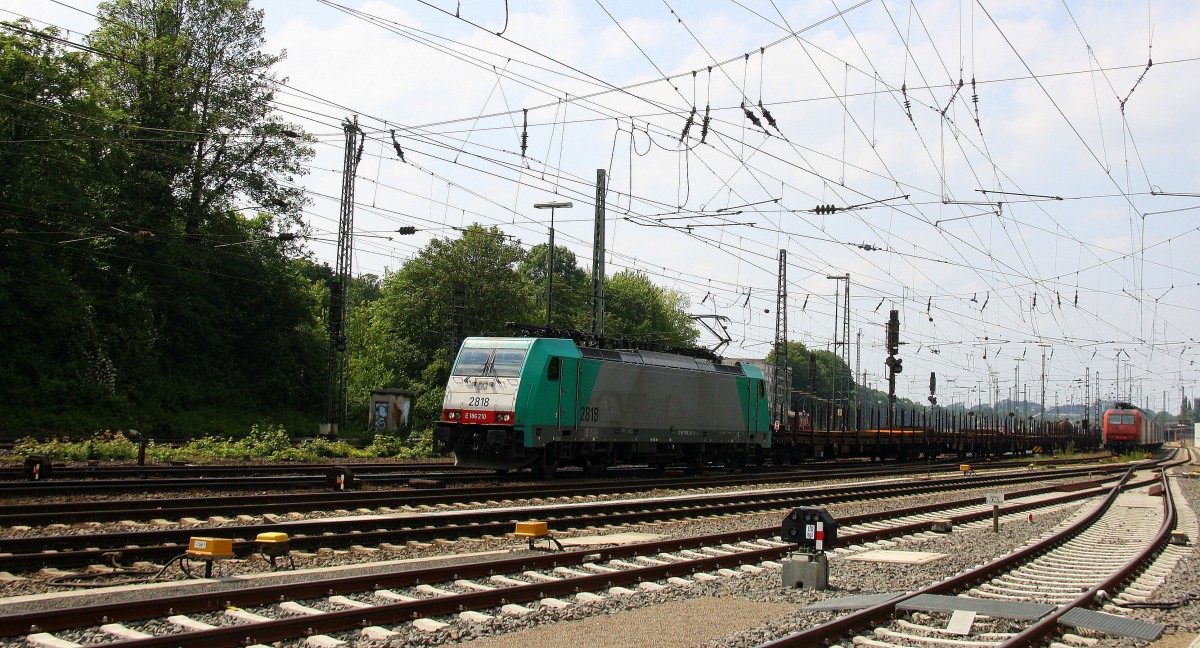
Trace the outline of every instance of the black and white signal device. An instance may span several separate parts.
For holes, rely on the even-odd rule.
[[[838,523],[824,508],[816,507],[801,507],[795,509],[785,517],[782,523],[781,534],[782,541],[797,544],[802,548],[812,550],[819,553],[834,548],[837,538]]]

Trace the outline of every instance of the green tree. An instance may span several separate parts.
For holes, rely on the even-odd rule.
[[[628,337],[677,346],[694,346],[698,340],[699,332],[692,324],[686,311],[689,304],[686,295],[676,291],[664,289],[652,283],[644,274],[633,271],[624,271],[608,278],[605,289],[606,302],[605,333],[607,337]]]
[[[248,423],[279,410],[299,412],[312,405],[323,379],[318,270],[296,245],[302,194],[289,183],[311,151],[305,139],[272,114],[270,103],[276,82],[268,69],[280,56],[262,53],[262,12],[251,10],[246,0],[121,0],[100,5],[100,27],[88,38],[93,54],[62,51],[53,34],[19,24],[0,28],[0,186],[0,323],[16,353],[2,353],[0,376],[6,421],[68,432],[99,425],[201,431],[219,410]],[[271,211],[245,217],[230,207],[250,201]]]
[[[222,372],[238,390],[250,395],[248,406],[256,407],[263,403],[281,403],[291,407],[303,407],[324,395],[326,332],[322,315],[323,294],[314,290],[309,275],[318,272],[311,261],[297,256],[293,243],[273,235],[278,228],[275,217],[263,213],[249,219],[228,215],[228,225],[240,229],[244,244],[213,249],[215,260],[221,274],[211,279],[214,289],[204,294],[212,298],[216,309],[206,317],[215,326],[228,328],[204,336],[221,345],[221,361],[230,369]]]
[[[578,267],[576,255],[566,247],[555,245],[552,326],[565,328],[586,329],[590,315],[590,279],[585,271]],[[534,301],[540,309],[545,309],[546,290],[547,286],[546,271],[548,264],[548,244],[537,244],[528,251],[519,266],[519,271],[529,283]],[[544,318],[535,321],[545,322]]]
[[[114,180],[104,163],[108,143],[101,125],[109,116],[97,100],[88,55],[66,51],[53,40],[62,36],[52,27],[40,32],[24,21],[0,24],[0,238],[0,366],[0,412],[5,420],[29,420],[32,426],[74,425],[82,422],[65,414],[61,405],[80,398],[92,400],[102,410],[114,393],[114,366],[103,320],[97,319],[96,303],[112,296],[96,280],[111,260],[81,252],[80,245],[98,235],[111,234],[104,197]]]
[[[302,268],[289,265],[299,251],[288,242],[304,201],[301,191],[288,185],[311,152],[304,140],[289,135],[300,128],[280,122],[269,106],[277,83],[269,68],[283,56],[263,53],[262,12],[250,8],[246,0],[117,0],[99,6],[100,26],[86,40],[100,55],[95,64],[97,80],[106,88],[101,101],[117,119],[111,129],[116,142],[108,163],[123,180],[113,198],[124,229],[140,236],[112,239],[111,250],[119,260],[110,276],[124,296],[103,319],[115,322],[132,304],[154,348],[125,347],[125,357],[153,359],[154,369],[136,372],[145,378],[137,388],[159,393],[163,406],[191,409],[215,400],[251,410],[265,398],[278,403],[289,397],[312,396],[312,367],[302,371],[284,359],[314,350],[314,309]],[[238,201],[253,202],[274,215],[245,218],[231,208]],[[303,380],[299,389],[280,389],[299,376]]]
[[[837,354],[824,350],[811,350],[802,343],[790,341],[786,345],[787,365],[791,370],[791,387],[796,393],[792,405],[800,410],[813,413],[816,425],[820,427],[828,423],[831,409],[836,403],[844,404],[852,401],[854,393],[861,388],[853,382],[851,369]],[[774,365],[777,350],[772,349],[765,360],[768,366]],[[882,407],[886,408],[886,395]]]
[[[143,144],[126,151],[131,180],[128,198],[133,205],[152,209],[158,226],[181,223],[185,234],[196,235],[211,216],[227,212],[230,198],[237,196],[297,220],[304,201],[302,190],[290,185],[292,178],[305,172],[301,164],[313,152],[297,134],[298,127],[285,123],[269,109],[278,81],[269,69],[285,55],[264,53],[263,11],[250,8],[248,0],[117,0],[99,5],[100,28],[88,37],[88,44],[104,54],[97,66],[104,83],[113,90],[107,97],[112,109],[122,113]]]

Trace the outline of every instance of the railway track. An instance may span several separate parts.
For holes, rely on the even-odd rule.
[[[843,467],[839,470],[809,468],[744,475],[720,474],[697,477],[659,477],[651,479],[609,479],[572,482],[567,486],[560,482],[516,485],[450,486],[435,476],[398,488],[340,491],[311,491],[282,494],[211,496],[199,501],[194,497],[168,498],[81,500],[11,504],[0,514],[0,524],[33,526],[53,523],[195,517],[297,512],[353,508],[370,508],[454,504],[472,499],[505,500],[552,498],[563,494],[582,495],[614,494],[655,490],[729,487],[799,481],[810,479],[831,480],[910,475],[929,471],[926,467],[900,466],[881,468],[871,466]]]
[[[165,564],[183,553],[191,537],[232,537],[235,554],[246,556],[259,550],[255,539],[259,533],[280,532],[289,534],[292,549],[302,551],[359,546],[391,546],[463,538],[497,538],[511,531],[516,521],[533,518],[544,520],[555,530],[678,519],[703,515],[736,515],[867,498],[895,497],[957,489],[977,489],[1056,479],[1076,478],[1120,470],[1114,466],[1103,468],[1079,468],[973,477],[956,477],[943,480],[894,482],[680,496],[654,500],[600,501],[510,508],[501,501],[479,501],[474,505],[494,507],[464,510],[436,510],[431,506],[424,512],[366,510],[354,516],[288,522],[239,524],[235,526],[195,526],[154,530],[102,533],[87,525],[68,529],[75,533],[0,538],[0,571],[31,570],[46,567],[63,568],[111,564],[115,553],[121,563],[146,562]],[[1058,485],[1045,485],[1033,490],[1054,491]]]
[[[852,644],[872,648],[899,648],[937,644],[967,646],[1041,646],[1043,641],[1060,639],[1073,645],[1087,645],[1095,640],[1068,634],[1067,628],[1082,628],[1146,640],[1156,639],[1162,628],[1116,615],[1098,613],[1090,608],[1104,606],[1112,612],[1129,612],[1108,602],[1115,591],[1120,602],[1143,599],[1151,580],[1160,580],[1185,551],[1168,544],[1177,516],[1172,489],[1163,470],[1154,484],[1117,484],[1097,508],[1080,516],[1061,532],[974,569],[910,593],[886,593],[853,601],[829,601],[809,607],[810,611],[852,608],[856,611],[765,644],[771,648],[823,645],[852,637]],[[1121,592],[1136,576],[1144,572],[1141,586]],[[1149,495],[1152,485],[1161,490],[1162,498]],[[1156,572],[1151,565],[1157,560],[1160,564]]]
[[[427,479],[405,487],[352,491],[326,491],[253,495],[249,494],[205,496],[201,501],[195,497],[85,500],[54,502],[11,503],[0,512],[0,526],[17,527],[93,522],[205,519],[215,516],[274,515],[325,510],[372,509],[380,512],[405,507],[457,505],[474,500],[525,500],[555,498],[568,494],[572,496],[592,496],[662,490],[707,489],[792,482],[815,479],[824,480],[894,477],[932,473],[932,467],[910,465],[881,467],[865,465],[813,470],[808,468],[755,474],[721,474],[698,477],[674,477],[647,479],[612,479],[572,482],[568,487],[559,482],[538,484],[466,486],[447,487],[444,481]],[[944,464],[939,469],[944,473],[952,469]]]
[[[116,603],[0,616],[0,635],[36,645],[68,647],[78,639],[101,636],[133,646],[229,646],[303,639],[310,645],[335,645],[356,635],[377,641],[398,637],[397,630],[384,627],[399,623],[412,632],[438,632],[449,623],[490,623],[495,615],[518,617],[545,610],[675,588],[686,588],[702,582],[729,579],[773,568],[795,547],[778,541],[778,525],[762,528],[689,538],[454,565],[192,595],[160,596],[148,601]],[[957,526],[989,518],[992,512],[978,497],[960,501],[840,518],[845,544],[859,544],[928,532],[931,518],[948,518]],[[1039,488],[1017,493],[1008,514],[1019,515],[1096,497],[1109,489],[1094,488],[1053,494]]]
[[[460,468],[444,463],[414,463],[410,464],[365,463],[361,464],[284,464],[225,466],[92,466],[54,467],[51,478],[31,480],[25,470],[18,468],[0,468],[0,498],[43,497],[49,495],[76,496],[82,494],[199,491],[221,491],[322,489],[343,491],[353,486],[363,485],[372,488],[402,487],[415,480],[435,480],[449,484],[543,482],[543,478],[530,473],[518,472],[503,474],[475,468]],[[800,466],[766,466],[741,469],[746,480],[781,478],[791,475],[820,475],[826,472],[874,472],[883,471],[916,472],[954,469],[961,462],[952,458],[934,461],[884,464],[846,461],[804,464]],[[628,480],[647,482],[662,478],[653,469],[637,466],[608,468],[604,482],[610,483]],[[992,468],[1023,463],[1065,465],[1097,461],[1085,458],[1064,460],[1046,459],[1019,462],[989,461],[983,464]],[[555,480],[564,482],[601,482],[582,470],[565,469],[556,473]],[[343,488],[337,482],[339,476],[352,481]]]

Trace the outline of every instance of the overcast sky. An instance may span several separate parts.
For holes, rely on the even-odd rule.
[[[342,120],[356,114],[367,140],[357,175],[355,273],[385,274],[410,258],[433,237],[452,237],[473,221],[497,226],[527,247],[547,240],[550,214],[533,203],[569,199],[575,208],[556,211],[556,239],[591,269],[596,169],[607,171],[606,260],[608,274],[632,268],[689,297],[691,313],[728,317],[729,357],[765,357],[775,334],[778,251],[787,250],[787,338],[840,352],[843,283],[827,277],[850,274],[850,363],[885,390],[883,324],[893,308],[902,320],[900,395],[924,402],[930,372],[937,372],[939,403],[1007,399],[1017,382],[1032,401],[1041,401],[1043,354],[1047,405],[1082,402],[1085,367],[1106,399],[1117,393],[1149,408],[1178,412],[1182,390],[1195,395],[1200,328],[1200,173],[1194,119],[1200,112],[1200,6],[1192,2],[957,1],[953,2],[587,1],[452,0],[349,2],[263,0],[269,51],[287,50],[276,109],[320,139],[310,175],[298,180],[310,193],[311,251],[323,261],[334,257],[343,152]],[[94,1],[0,0],[0,18],[24,15],[79,33],[93,28]],[[406,159],[399,161],[389,137],[393,128]],[[419,233],[402,237],[393,230],[411,224]]]

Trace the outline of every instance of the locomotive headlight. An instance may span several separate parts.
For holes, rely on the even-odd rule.
[[[444,410],[444,420],[453,421],[460,420],[462,416],[462,412],[458,410]]]
[[[504,412],[500,412],[496,414],[496,421],[502,423],[508,423],[512,421],[513,417],[513,413]]]

